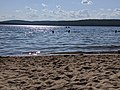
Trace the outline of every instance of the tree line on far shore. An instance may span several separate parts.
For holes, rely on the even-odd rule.
[[[5,24],[9,25],[7,24],[12,25],[46,25],[61,26],[120,26],[120,19],[88,19],[84,20],[80,20],[66,21],[29,21],[19,20],[15,20],[1,21],[0,24],[4,25]]]

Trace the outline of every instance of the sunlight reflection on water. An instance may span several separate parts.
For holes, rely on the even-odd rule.
[[[59,52],[85,51],[113,51],[120,50],[120,32],[115,33],[115,30],[120,30],[120,27],[101,27],[77,26],[70,26],[70,28],[66,28],[65,26],[46,26],[20,25],[0,25],[0,55],[19,55],[26,54],[30,55],[32,54],[37,55],[42,53]]]

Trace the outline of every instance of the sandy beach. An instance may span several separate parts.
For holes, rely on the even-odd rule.
[[[120,54],[83,54],[79,55],[60,55],[40,56],[12,56],[0,57],[0,90],[120,90]]]

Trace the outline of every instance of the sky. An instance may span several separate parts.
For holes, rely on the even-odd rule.
[[[52,20],[73,20],[90,19],[120,19],[120,0],[0,0],[0,21],[9,20],[24,20],[35,21]]]

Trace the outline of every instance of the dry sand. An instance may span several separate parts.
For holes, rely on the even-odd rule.
[[[0,57],[0,90],[120,90],[120,54],[116,54],[108,55],[103,54],[101,55],[65,55],[45,56],[35,56],[7,57]]]

